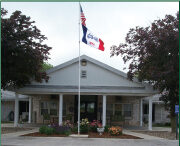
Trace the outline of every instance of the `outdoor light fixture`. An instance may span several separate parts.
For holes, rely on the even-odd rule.
[[[87,65],[87,61],[86,60],[82,60],[81,63],[82,66],[86,66]]]

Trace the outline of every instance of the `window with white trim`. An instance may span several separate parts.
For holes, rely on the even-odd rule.
[[[49,103],[50,105],[50,115],[57,115],[57,103],[55,102],[51,102]]]
[[[107,116],[112,116],[113,114],[113,104],[107,104]]]
[[[122,112],[122,104],[115,104],[115,115],[123,115]]]
[[[48,102],[44,101],[42,102],[41,103],[41,115],[48,114]]]
[[[57,102],[53,101],[41,101],[40,108],[41,115],[48,114],[52,115],[56,115],[57,117]]]
[[[113,111],[113,115],[117,115],[122,116],[125,118],[130,119],[128,118],[132,118],[132,104],[130,103],[131,104],[127,103],[117,103],[112,105],[114,105]]]
[[[124,117],[132,117],[132,104],[123,104]]]

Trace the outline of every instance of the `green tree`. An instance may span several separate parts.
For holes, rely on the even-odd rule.
[[[43,63],[49,59],[48,54],[49,56],[49,50],[52,48],[43,43],[47,38],[43,35],[42,35],[40,30],[33,24],[36,22],[32,21],[31,22],[31,18],[24,15],[19,11],[15,11],[9,18],[5,17],[7,13],[6,9],[1,8],[1,34],[2,32],[1,39],[1,52],[2,58],[1,60],[2,70],[1,89],[5,89],[10,86],[13,87],[18,87],[16,88],[22,87],[26,84],[29,84],[32,78],[39,82],[42,82],[42,80],[48,81],[48,77],[46,73],[41,71]]]
[[[170,112],[172,132],[175,132],[175,104],[179,104],[179,12],[177,12],[176,16],[166,15],[164,19],[160,19],[156,20],[148,27],[137,27],[129,30],[125,39],[126,43],[122,43],[118,46],[111,46],[111,56],[118,55],[122,55],[124,63],[130,62],[128,76],[131,79],[138,75],[138,80],[148,82],[154,86],[154,88],[159,90],[162,95],[160,99],[164,101],[166,107]]]
[[[44,72],[49,69],[53,68],[53,65],[52,65],[48,63],[44,62],[42,66],[42,70],[40,71]]]

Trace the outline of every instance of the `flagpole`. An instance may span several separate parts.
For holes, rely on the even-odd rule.
[[[80,133],[80,12],[81,14],[80,9],[80,1],[79,4],[79,81],[78,94],[78,136]]]

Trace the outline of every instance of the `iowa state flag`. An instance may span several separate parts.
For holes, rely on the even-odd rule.
[[[88,45],[92,47],[96,48],[102,51],[104,51],[104,42],[99,38],[94,35],[93,34],[91,31],[87,29],[85,21],[86,21],[86,19],[83,12],[81,5],[80,4],[81,18],[81,22],[83,31],[83,35],[82,42],[83,42]]]

